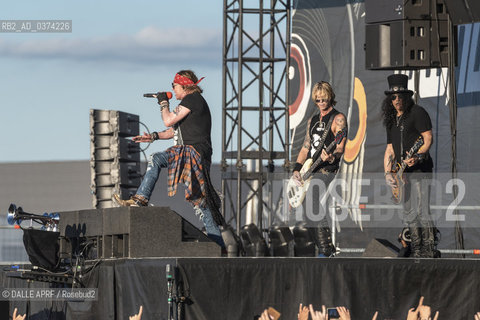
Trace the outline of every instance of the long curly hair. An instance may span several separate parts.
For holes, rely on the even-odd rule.
[[[392,94],[388,94],[383,101],[382,106],[383,124],[386,128],[390,128],[396,121],[396,110],[392,103]],[[405,105],[404,118],[407,117],[412,107],[415,103],[411,95],[407,93],[400,94],[401,95]]]

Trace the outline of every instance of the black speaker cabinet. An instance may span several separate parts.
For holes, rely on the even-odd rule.
[[[384,239],[374,238],[368,245],[362,255],[364,257],[397,257],[400,249],[387,240]]]
[[[446,8],[454,25],[465,24],[476,22],[480,22],[480,1],[476,0],[464,0],[460,1],[456,0],[444,0]]]
[[[432,19],[447,20],[447,11],[445,6],[443,0],[374,0],[365,0],[365,9],[366,13],[365,22],[366,24],[392,21],[397,20],[427,20]],[[458,0],[450,0],[453,2]],[[478,0],[470,0],[474,2]]]
[[[366,65],[366,69],[401,69],[403,70],[425,68],[444,67],[448,66],[448,25],[447,21],[435,20],[401,20],[384,23],[370,24],[366,25],[366,43],[365,47]]]
[[[88,259],[102,258],[170,257],[221,257],[221,248],[203,233],[168,207],[123,207],[64,212],[60,213],[60,230],[62,239],[60,249],[61,254],[68,255],[83,250]]]

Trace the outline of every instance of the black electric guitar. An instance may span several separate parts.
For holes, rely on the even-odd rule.
[[[391,186],[392,194],[392,201],[396,204],[400,204],[403,200],[405,180],[403,175],[407,165],[405,162],[397,163],[394,170],[392,171],[395,182],[395,186]],[[405,160],[409,160],[414,156],[424,143],[423,137],[419,136],[412,147],[407,153]]]
[[[295,208],[299,207],[302,203],[306,195],[310,182],[312,178],[312,172],[324,161],[322,161],[320,154],[314,163],[311,158],[306,160],[301,169],[300,174],[303,182],[303,186],[298,186],[296,180],[292,176],[289,181],[287,187],[287,196],[291,207]],[[339,144],[346,135],[346,130],[341,130],[336,134],[335,138],[325,150],[328,155],[334,149],[338,143]]]

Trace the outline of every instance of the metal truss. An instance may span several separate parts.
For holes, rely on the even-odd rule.
[[[273,211],[281,207],[281,197],[275,204],[271,184],[275,167],[283,167],[283,171],[288,170],[289,164],[288,82],[287,73],[289,67],[288,58],[290,54],[290,0],[247,1],[243,0],[224,0],[223,31],[223,70],[222,87],[223,91],[222,128],[222,191],[224,198],[222,210],[228,222],[235,221],[238,234],[242,223],[254,222],[261,230],[264,216],[270,217]],[[254,213],[254,218],[246,217],[247,207]]]

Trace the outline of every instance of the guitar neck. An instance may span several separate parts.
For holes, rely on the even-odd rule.
[[[317,166],[323,162],[321,158],[321,150],[320,153],[317,159],[305,173],[302,178],[304,180],[308,179],[311,175],[313,171]],[[336,143],[334,140],[325,150],[328,155],[330,152],[336,144]]]
[[[417,143],[413,146],[412,147],[407,154],[407,156],[405,160],[406,161],[410,160],[415,152],[418,151],[418,150],[422,144],[423,144],[423,140],[421,140],[422,143]],[[397,176],[401,176],[406,168],[407,166],[408,165],[404,162],[403,161],[397,173]]]

